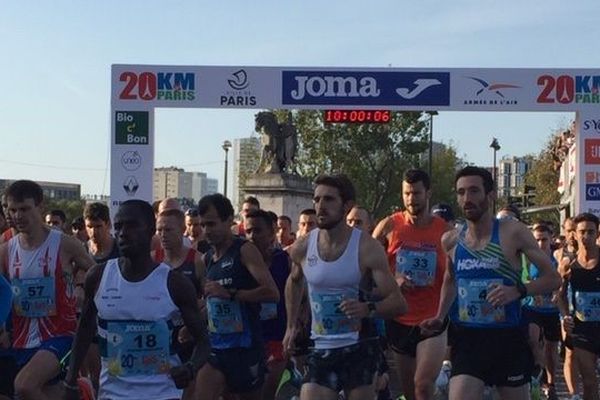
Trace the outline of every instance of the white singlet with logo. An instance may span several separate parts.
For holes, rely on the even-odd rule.
[[[307,253],[303,271],[307,281],[312,317],[311,337],[315,342],[315,349],[330,349],[344,347],[355,344],[359,341],[360,319],[350,319],[339,308],[340,303],[348,298],[358,300],[361,273],[359,263],[359,245],[361,234],[360,230],[354,229],[343,253],[337,260],[329,262],[321,259],[318,249],[318,238],[320,229],[314,229],[309,235]]]
[[[125,280],[121,273],[117,259],[112,259],[107,262],[94,300],[98,311],[98,332],[102,357],[99,399],[123,400],[127,399],[162,400],[180,398],[182,394],[168,374],[170,367],[180,365],[181,361],[176,354],[171,355],[170,348],[173,324],[181,319],[179,310],[173,302],[167,286],[168,275],[171,268],[162,262],[141,282],[132,282]]]

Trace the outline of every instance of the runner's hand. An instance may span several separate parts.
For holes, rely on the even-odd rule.
[[[193,341],[194,339],[186,326],[184,326],[179,330],[178,335],[178,342],[181,343],[185,343]]]
[[[367,303],[363,302],[353,299],[346,299],[341,302],[339,306],[340,310],[344,312],[348,318],[366,318],[369,314],[368,307]]]
[[[195,374],[192,367],[190,363],[185,363],[185,364],[173,367],[170,370],[170,375],[178,389],[183,389],[187,388],[190,383],[194,378]]]
[[[503,306],[512,302],[520,298],[520,294],[516,286],[497,285],[493,285],[488,291],[487,295],[486,300],[495,307]]]
[[[295,340],[298,332],[298,328],[294,326],[295,327],[287,327],[282,343],[283,351],[286,356],[291,356],[296,349],[295,344]]]
[[[213,281],[207,281],[204,289],[206,297],[207,296],[217,297],[226,299],[230,299],[231,297],[230,293],[222,286],[217,282]]]
[[[562,318],[562,325],[567,334],[572,334],[573,328],[574,328],[574,324],[573,317],[569,315],[566,316]]]
[[[401,289],[413,289],[415,286],[412,280],[412,278],[400,272],[396,272],[395,277],[396,282]]]
[[[443,319],[437,318],[431,318],[423,321],[418,325],[421,329],[423,334],[427,336],[440,331],[443,329],[444,323]]]

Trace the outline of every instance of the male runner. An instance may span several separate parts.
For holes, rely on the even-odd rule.
[[[561,324],[561,334],[564,347],[564,352],[563,373],[568,390],[571,397],[577,396],[579,392],[579,370],[574,358],[574,354],[571,337],[565,330],[563,324]],[[554,258],[560,262],[567,257],[569,263],[577,258],[577,242],[575,225],[572,218],[566,218],[563,223],[562,227],[565,238],[565,244],[554,252]],[[563,290],[571,290],[564,283],[567,281],[563,281],[563,286],[561,286],[561,295]],[[558,268],[561,273],[561,277],[564,279],[562,268]]]
[[[552,293],[548,294],[526,297],[523,301],[523,313],[526,320],[529,324],[529,340],[532,347],[534,357],[537,364],[544,367],[546,372],[547,394],[548,400],[558,400],[555,387],[556,379],[556,368],[558,364],[558,356],[557,349],[560,336],[560,328],[559,311]],[[551,246],[551,231],[545,224],[538,224],[533,226],[533,235],[539,247],[551,259],[553,268],[557,268],[558,264],[552,255]],[[538,279],[539,271],[535,264],[529,263],[526,268],[523,281],[528,282]]]
[[[264,349],[260,326],[260,302],[279,302],[279,293],[267,266],[255,245],[233,234],[231,230],[234,211],[229,199],[220,194],[213,194],[202,197],[198,206],[201,225],[206,237],[212,248],[205,256],[207,279],[204,292],[206,296],[210,338],[212,349],[209,361],[198,373],[196,397],[201,400],[216,400],[225,391],[238,395],[241,400],[261,400],[265,372]]]
[[[14,223],[8,211],[8,206],[5,194],[2,194],[1,199],[1,206],[4,213],[8,228],[1,232],[0,233],[0,244],[7,242],[14,236],[18,233],[14,225]]]
[[[210,245],[208,243],[204,238],[204,234],[200,225],[200,217],[197,208],[193,207],[186,210],[185,215],[186,236],[192,244],[189,246],[204,254],[210,249]]]
[[[354,205],[355,197],[354,187],[349,179],[343,175],[331,176],[324,175],[316,179],[313,200],[317,214],[318,229],[298,239],[291,248],[290,253],[293,263],[293,269],[286,285],[286,307],[288,314],[288,324],[283,344],[286,351],[291,352],[298,329],[296,322],[306,278],[312,314],[312,337],[316,344],[309,356],[307,373],[301,391],[301,399],[337,399],[339,390],[344,390],[347,399],[352,400],[375,398],[374,380],[379,360],[377,335],[370,319],[376,317],[391,318],[406,311],[406,303],[388,269],[383,248],[366,233],[348,226],[345,221],[346,215]],[[378,302],[366,302],[360,290],[362,280],[373,280],[382,299]]]
[[[73,278],[78,269],[87,270],[94,264],[77,239],[50,228],[44,223],[42,211],[43,205],[43,190],[37,183],[21,179],[11,184],[5,191],[8,211],[18,231],[17,235],[0,246],[0,270],[9,280],[13,288],[14,297],[12,317],[12,346],[15,358],[20,369],[14,381],[15,394],[18,398],[42,400],[56,397],[61,390],[53,381],[60,372],[60,361],[70,349],[77,322],[73,284]]]
[[[233,233],[241,237],[245,237],[245,222],[247,214],[251,211],[260,209],[260,202],[256,198],[252,196],[247,196],[244,200],[241,211],[240,210],[241,221],[237,224],[232,224],[232,229]]]
[[[496,386],[501,398],[515,400],[528,399],[530,375],[533,364],[531,352],[527,340],[527,331],[522,319],[520,299],[533,295],[549,293],[560,285],[559,275],[553,270],[549,257],[540,250],[527,227],[522,223],[509,219],[498,220],[493,217],[490,206],[495,196],[493,179],[490,172],[483,168],[469,166],[460,170],[455,177],[455,182],[458,204],[465,216],[467,222],[460,231],[450,231],[445,234],[442,241],[448,255],[449,264],[446,270],[439,309],[435,318],[424,321],[420,327],[429,330],[438,330],[444,325],[444,320],[456,299],[456,303],[452,308],[451,317],[456,326],[456,339],[451,352],[452,370],[449,391],[449,400],[482,399],[485,385]],[[525,254],[539,269],[539,278],[526,284],[521,283],[521,252]]]
[[[298,225],[298,230],[296,236],[298,238],[307,235],[311,231],[317,227],[317,218],[315,209],[309,209],[302,210],[299,216]]]
[[[570,295],[563,289],[559,304],[565,329],[571,336],[574,349],[575,359],[579,367],[583,384],[583,400],[600,400],[596,367],[598,358],[600,354],[600,248],[596,243],[598,236],[599,218],[590,213],[583,213],[572,219],[575,225],[578,244],[577,258],[569,262],[567,258],[563,258],[560,265],[561,273],[571,289]]]
[[[63,210],[55,209],[48,212],[45,216],[45,221],[48,226],[53,229],[56,229],[64,233],[66,225],[66,215]]]
[[[277,222],[277,229],[276,238],[281,247],[284,248],[292,244],[295,240],[294,234],[292,231],[292,221],[289,216],[284,215],[280,215],[277,219],[276,224]]]
[[[441,218],[430,215],[429,200],[431,196],[430,179],[426,172],[414,168],[405,172],[402,183],[402,194],[405,210],[394,214],[381,221],[372,235],[386,246],[389,265],[394,274],[408,305],[408,312],[387,322],[386,327],[388,342],[394,354],[404,394],[408,400],[417,400],[432,399],[435,382],[443,362],[447,343],[446,323],[434,333],[424,334],[418,326],[421,322],[436,315],[439,304],[440,294],[445,268],[446,256],[441,243],[441,237],[448,229],[446,222]]]
[[[104,203],[94,202],[86,205],[83,212],[83,217],[89,240],[87,244],[88,251],[96,263],[101,264],[113,258],[118,258],[120,255],[116,240],[111,234],[111,225],[109,208]]]
[[[368,211],[363,207],[358,206],[354,206],[350,211],[346,217],[346,223],[351,227],[359,229],[364,231],[368,233],[371,233],[373,229],[373,224],[370,216]]]
[[[123,257],[98,264],[87,274],[85,284],[85,301],[72,351],[69,369],[65,381],[66,399],[78,399],[76,380],[79,369],[96,330],[100,338],[102,358],[99,398],[115,400],[135,399],[154,400],[179,399],[183,388],[192,380],[196,372],[206,361],[209,351],[206,325],[199,312],[194,288],[189,280],[163,263],[158,264],[150,258],[151,241],[156,229],[154,214],[151,205],[141,200],[130,200],[121,204],[114,219],[114,226],[120,251]],[[196,347],[190,361],[182,365],[180,360],[173,350],[173,330],[181,323],[181,319],[196,341]]]
[[[290,272],[290,261],[286,252],[274,246],[275,233],[272,218],[265,210],[255,210],[248,213],[246,217],[246,236],[248,240],[255,244],[269,268],[271,275],[277,286],[280,296],[279,302],[266,302],[261,304],[260,315],[263,339],[265,343],[266,360],[268,369],[263,394],[263,400],[273,400],[282,374],[286,366],[287,359],[284,355],[282,343],[285,332],[287,318],[286,314],[284,293],[286,281]]]

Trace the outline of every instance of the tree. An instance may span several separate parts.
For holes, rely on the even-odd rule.
[[[532,167],[525,175],[525,185],[533,187],[535,195],[535,205],[539,206],[560,204],[560,195],[557,189],[559,178],[559,172],[554,167],[554,153],[553,151],[554,145],[560,133],[555,133],[550,136],[544,147],[537,156],[532,156],[534,159]],[[551,220],[558,224],[559,218],[558,212],[550,210],[534,214],[535,219]],[[558,131],[564,131],[564,129]]]
[[[401,204],[401,195],[400,191],[402,176],[405,170],[412,167],[420,167],[420,155],[428,148],[428,130],[427,121],[423,119],[421,112],[394,112],[389,123],[385,124],[323,124],[323,111],[307,110],[300,110],[292,112],[292,118],[298,132],[299,149],[296,159],[296,169],[301,175],[311,178],[323,173],[344,173],[352,179],[357,191],[358,203],[365,207],[377,218],[384,216]],[[276,114],[280,123],[287,121],[288,110],[277,110]]]
[[[450,205],[455,209],[457,208],[454,186],[454,180],[456,172],[463,167],[466,166],[466,162],[457,155],[457,149],[451,141],[449,145],[443,144],[433,153],[433,159],[431,183],[432,191],[431,205],[438,203],[446,203]]]

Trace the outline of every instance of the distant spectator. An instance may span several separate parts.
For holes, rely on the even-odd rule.
[[[282,247],[286,247],[292,244],[295,240],[292,232],[292,222],[291,218],[285,215],[280,215],[277,219],[276,224],[277,232],[276,236],[278,241]]]
[[[83,217],[79,216],[81,217],[76,217],[71,223],[71,229],[72,235],[82,242],[85,243],[89,240],[89,237],[86,230],[84,221]]]
[[[309,232],[317,227],[317,220],[316,211],[313,209],[305,209],[301,211],[299,216],[297,238],[301,237],[305,235]]]
[[[245,237],[245,221],[246,217],[250,211],[256,210],[260,209],[260,203],[256,197],[252,196],[247,196],[244,200],[241,211],[240,212],[241,220],[238,224],[233,226],[233,233],[241,237]]]
[[[55,209],[47,213],[45,217],[45,221],[48,226],[52,228],[60,231],[65,232],[66,215],[63,210]]]

